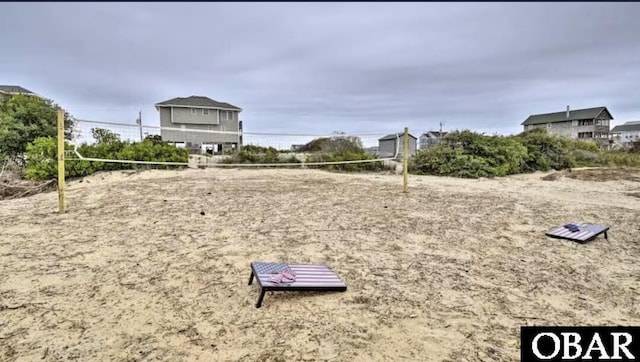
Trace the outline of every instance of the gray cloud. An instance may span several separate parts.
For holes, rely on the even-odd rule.
[[[156,123],[158,116],[152,104],[172,97],[199,94],[241,106],[247,131],[328,132],[339,129],[350,132],[392,132],[408,125],[415,133],[434,128],[443,120],[446,128],[467,128],[488,132],[511,133],[520,131],[520,124],[529,114],[563,110],[568,103],[574,108],[606,105],[619,123],[640,118],[639,90],[640,78],[640,3],[532,3],[510,4],[334,3],[265,3],[224,4],[192,3],[35,4],[1,3],[0,8],[0,83],[18,84],[54,99],[77,117],[132,122],[141,108],[146,122]]]

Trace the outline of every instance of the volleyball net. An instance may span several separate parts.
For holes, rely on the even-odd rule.
[[[166,127],[76,119],[71,138],[72,152],[67,151],[66,159],[106,163],[160,165],[171,166],[224,167],[294,167],[298,166],[319,167],[328,167],[342,165],[358,165],[363,169],[379,169],[384,162],[401,158],[403,153],[403,133],[374,132],[353,134],[341,132],[325,134],[252,132],[209,125],[182,125],[178,127]]]

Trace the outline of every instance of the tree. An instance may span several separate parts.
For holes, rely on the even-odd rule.
[[[144,141],[151,142],[155,144],[163,144],[165,143],[160,135],[147,135],[144,139]]]
[[[96,128],[91,129],[92,136],[98,144],[108,143],[113,143],[120,140],[120,135],[115,133],[110,130],[102,128]]]
[[[362,141],[359,137],[351,136],[347,136],[345,132],[335,131],[331,137],[323,137],[314,139],[301,147],[299,151],[302,152],[348,152],[364,153],[364,147]]]
[[[57,133],[57,111],[60,107],[50,100],[32,96],[19,94],[8,96],[0,99],[0,160],[9,157],[18,162],[22,163],[22,156],[26,150],[26,145],[39,137],[56,137]],[[73,118],[67,113],[65,113],[65,138],[70,139],[73,126]]]

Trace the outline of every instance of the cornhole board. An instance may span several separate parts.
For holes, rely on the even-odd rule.
[[[251,262],[251,273],[248,284],[251,285],[255,277],[261,289],[260,295],[256,304],[256,308],[261,308],[266,291],[346,291],[347,287],[345,283],[327,266],[323,264],[290,264],[280,263],[258,262]],[[275,283],[271,281],[272,274],[281,272],[287,268],[291,268],[295,272],[296,276],[295,281],[290,283]]]
[[[599,225],[573,222],[571,222],[579,227],[579,231],[573,232],[563,226],[557,227],[547,232],[546,235],[553,238],[565,239],[573,241],[580,243],[584,243],[593,239],[599,235],[604,234],[605,239],[609,239],[607,233],[610,227]]]

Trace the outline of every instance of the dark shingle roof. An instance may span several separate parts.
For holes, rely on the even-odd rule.
[[[637,122],[627,122],[624,124],[615,126],[610,132],[610,133],[614,133],[628,131],[640,131],[640,121],[635,121]]]
[[[521,125],[527,125],[542,124],[560,122],[584,119],[594,119],[604,111],[610,114],[611,113],[603,106],[599,107],[584,109],[570,110],[568,118],[566,115],[566,111],[553,113],[530,115]]]
[[[35,93],[22,87],[13,85],[0,85],[0,92],[13,93],[31,94],[35,94]]]
[[[430,131],[422,134],[424,135],[428,135],[426,134],[430,133],[436,137],[443,137],[447,135],[449,133],[444,131],[443,132],[435,131]]]
[[[228,103],[220,102],[214,100],[210,98],[203,96],[191,96],[189,97],[179,97],[175,98],[162,102],[156,104],[156,106],[175,106],[198,107],[202,107],[217,108],[226,109],[241,110],[241,108],[235,106]]]
[[[398,138],[402,139],[404,135],[404,132],[399,132],[401,133],[390,134],[383,137],[379,139],[379,141],[388,140],[394,140]],[[409,137],[416,139],[416,137],[410,134],[409,133]]]

